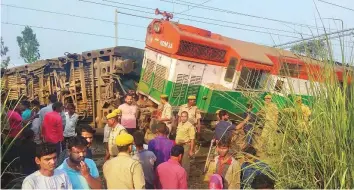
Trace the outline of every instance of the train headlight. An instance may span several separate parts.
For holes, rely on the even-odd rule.
[[[156,33],[160,33],[161,31],[161,23],[159,22],[155,22],[153,25],[154,30]]]

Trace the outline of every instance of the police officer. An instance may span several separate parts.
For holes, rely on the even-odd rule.
[[[118,152],[117,146],[115,144],[116,137],[121,134],[123,134],[128,133],[126,129],[120,124],[119,119],[121,115],[121,112],[118,108],[111,113],[106,116],[107,120],[107,124],[110,130],[109,133],[108,142],[107,140],[108,148],[107,150],[106,148],[106,154],[105,159],[107,160],[117,156]]]
[[[164,122],[168,128],[170,133],[172,129],[171,126],[172,112],[172,108],[170,104],[168,102],[168,96],[165,94],[163,94],[160,96],[162,107],[161,111],[161,115],[158,119],[159,122]]]
[[[259,115],[261,115],[262,116],[264,120],[264,124],[262,132],[260,138],[260,140],[262,148],[260,148],[260,152],[262,152],[268,149],[269,150],[272,148],[276,147],[277,144],[279,144],[276,137],[278,136],[277,130],[278,130],[277,124],[278,118],[278,109],[276,105],[272,102],[272,96],[270,95],[266,95],[264,99],[265,99],[265,103],[262,109],[260,110]]]
[[[107,189],[145,189],[145,180],[143,170],[141,165],[139,161],[131,158],[130,154],[132,151],[132,147],[134,140],[133,136],[127,133],[118,135],[115,139],[115,144],[119,153],[117,156],[107,161],[103,166],[103,173],[105,178],[107,182]]]
[[[179,120],[179,124],[181,121],[180,116],[181,118],[181,113],[185,111],[189,113],[188,114],[189,121],[193,126],[197,128],[197,133],[200,133],[200,123],[201,115],[199,110],[196,105],[196,96],[193,95],[189,96],[188,97],[188,103],[180,106],[178,114]]]

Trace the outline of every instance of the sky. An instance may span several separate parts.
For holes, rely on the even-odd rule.
[[[80,53],[85,51],[106,48],[115,46],[115,28],[114,24],[116,7],[118,11],[118,45],[144,48],[144,41],[147,27],[153,18],[162,18],[153,14],[155,8],[174,13],[174,21],[208,30],[228,37],[270,46],[298,40],[302,33],[304,38],[324,33],[320,18],[327,18],[322,20],[324,27],[333,32],[342,29],[341,21],[332,19],[342,19],[344,29],[354,28],[354,11],[338,7],[316,0],[190,0],[1,0],[1,35],[9,50],[8,54],[11,58],[10,67],[24,65],[16,39],[24,28],[22,25],[37,26],[33,28],[40,45],[39,49],[42,59],[63,56],[65,52]],[[341,38],[344,43],[344,54],[347,60],[354,56],[352,47],[354,43],[354,34]],[[354,0],[325,0],[354,10]],[[341,57],[340,42],[337,38],[332,41],[334,55],[338,61]],[[49,13],[54,12],[80,16],[81,18]],[[270,19],[257,18],[243,15],[251,15]],[[61,31],[50,30],[42,28],[53,28]],[[194,5],[204,3],[202,7]],[[86,19],[81,17],[89,17],[92,19]],[[212,7],[212,10],[203,6]],[[27,9],[38,9],[36,11]],[[137,15],[142,17],[131,16]],[[89,33],[94,35],[83,34]],[[274,21],[278,20],[286,22]]]

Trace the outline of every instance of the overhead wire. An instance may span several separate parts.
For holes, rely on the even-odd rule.
[[[212,7],[203,5],[202,5],[197,8],[208,10],[209,10],[226,13],[240,15],[244,16],[249,17],[271,21],[282,23],[290,24],[299,26],[303,26],[315,29],[318,29],[325,30],[316,26],[305,24],[288,21],[271,18],[248,14],[234,11]],[[176,4],[188,6],[189,5],[197,5],[197,4],[189,2],[184,1],[182,0],[177,1],[179,2],[175,2]],[[167,0],[159,0],[165,2],[172,3],[171,1]]]
[[[276,35],[286,37],[297,39],[302,39],[299,37],[282,34],[270,32],[268,32],[257,30],[250,29],[238,27],[236,26],[225,25],[217,23],[206,22],[204,21],[187,18],[179,17],[174,17],[181,19],[196,22],[217,26],[225,27],[228,28],[232,28],[240,30],[255,32],[259,33]],[[122,8],[124,7],[120,7],[113,5],[106,4],[95,2],[84,0],[80,0],[78,1],[89,3],[96,4],[104,6],[114,7],[118,8]],[[147,17],[139,15],[137,15],[120,11],[118,13],[120,14],[124,14],[132,16],[144,18],[148,18],[150,19],[152,17]],[[155,13],[153,13],[145,11],[128,8],[124,8],[125,9],[142,13],[153,14]],[[105,0],[103,1],[108,1],[106,0]],[[111,2],[110,0],[109,2]]]
[[[346,7],[340,5],[325,1],[321,0],[317,0],[320,2],[328,4],[334,6],[339,7],[344,9],[349,10],[354,12],[354,9],[353,9]]]
[[[107,20],[91,17],[77,15],[65,13],[58,12],[45,10],[39,9],[30,8],[26,7],[19,6],[6,4],[0,4],[3,6],[14,8],[16,8],[21,9],[34,11],[47,13],[61,15],[69,16],[74,17],[85,19],[98,21],[103,22],[110,23],[114,24],[116,22],[108,20]],[[118,24],[142,28],[146,28],[145,26],[133,25],[133,24],[118,22]]]
[[[188,9],[185,10],[178,13],[176,14],[180,14],[191,10],[192,9],[193,9],[201,5],[203,5],[211,1],[212,0],[207,0],[201,3],[196,6],[190,6],[192,7],[188,6]]]
[[[20,26],[24,26],[24,27],[28,26],[34,28],[49,30],[64,32],[79,34],[81,34],[93,36],[109,38],[117,38],[113,36],[111,36],[100,34],[90,33],[77,31],[71,30],[61,29],[57,28],[53,28],[40,26],[36,26],[32,25],[22,24],[7,22],[0,22],[3,24],[7,25]],[[118,39],[123,40],[133,41],[137,42],[141,42],[145,43],[145,41],[143,40],[134,39],[128,38],[118,37]]]

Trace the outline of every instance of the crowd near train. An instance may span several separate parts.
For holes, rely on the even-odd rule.
[[[311,115],[311,93],[308,88],[310,84],[317,86],[322,82],[321,77],[310,77],[314,73],[321,73],[323,65],[320,61],[300,56],[287,51],[232,39],[209,31],[163,19],[154,19],[147,28],[146,45],[140,79],[136,90],[123,90],[118,75],[131,72],[131,62],[122,60],[110,48],[101,53],[107,58],[100,57],[98,52],[96,58],[87,58],[88,53],[62,61],[55,59],[55,64],[65,63],[63,70],[58,67],[48,67],[48,60],[38,72],[42,74],[40,78],[33,77],[41,87],[46,86],[40,81],[45,79],[49,85],[46,89],[32,90],[41,99],[24,97],[20,101],[3,108],[8,128],[2,132],[2,141],[7,148],[2,163],[2,168],[10,165],[16,157],[14,170],[26,175],[22,183],[23,189],[152,189],[186,189],[191,187],[191,160],[198,152],[207,120],[216,120],[209,151],[203,172],[210,189],[219,189],[274,188],[276,179],[270,166],[259,158],[269,150],[277,149],[279,109],[288,106],[284,100],[291,96],[295,106],[300,110],[297,120],[301,132],[306,133],[306,127]],[[103,136],[104,150],[102,174],[94,160],[95,152],[93,144],[97,127],[103,127]],[[347,69],[337,66],[334,71],[340,83],[347,79]],[[91,123],[79,119],[88,112],[91,117]],[[234,115],[241,115],[240,119],[232,123],[230,118]],[[262,106],[252,103],[250,99],[262,102]],[[56,70],[45,77],[46,69]],[[257,121],[262,123],[260,129],[255,129]],[[118,87],[122,89],[123,94],[116,93]],[[163,14],[167,17],[172,17],[167,13]]]

